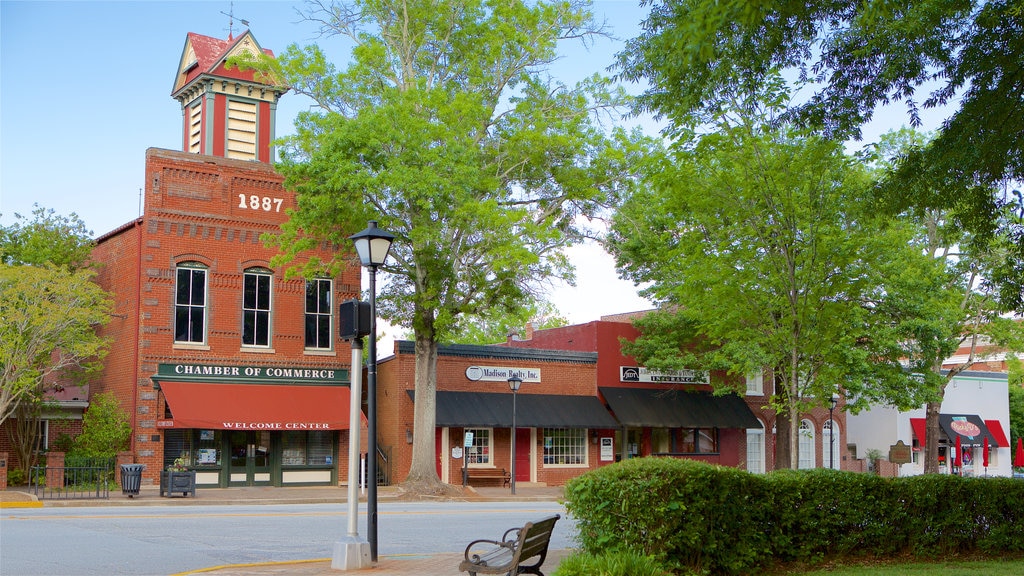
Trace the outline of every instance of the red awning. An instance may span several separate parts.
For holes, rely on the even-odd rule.
[[[991,434],[995,439],[997,444],[995,447],[1009,447],[1010,445],[1008,440],[998,420],[985,420],[985,423]]]
[[[158,427],[288,431],[349,429],[350,387],[343,386],[231,384],[170,381],[159,381],[160,385],[174,418],[157,422]]]
[[[910,422],[914,436],[916,437],[921,447],[924,447],[926,443],[926,420],[923,418],[910,418]]]

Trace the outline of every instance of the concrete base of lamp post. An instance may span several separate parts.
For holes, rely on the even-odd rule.
[[[334,543],[334,547],[331,568],[335,570],[355,570],[372,567],[369,542],[358,537],[348,536]]]

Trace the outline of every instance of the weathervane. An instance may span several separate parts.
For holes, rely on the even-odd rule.
[[[233,7],[233,0],[229,5],[229,12],[225,12],[221,11],[220,13],[229,17],[229,41],[233,39],[233,24],[234,20]],[[240,23],[244,26],[248,27],[249,23],[246,19],[239,18]]]

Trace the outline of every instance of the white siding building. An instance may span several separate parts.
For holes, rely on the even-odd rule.
[[[960,430],[964,461],[962,469],[963,475],[1011,476],[1012,451],[1008,441],[1009,421],[1008,378],[1006,373],[997,372],[965,371],[956,376],[947,386],[941,410],[940,425],[940,469],[948,473],[952,472],[956,431]],[[905,444],[913,447],[912,462],[900,466],[900,477],[923,474],[925,407],[901,413],[892,407],[876,407],[855,415],[847,415],[848,443],[856,446],[856,458],[864,458],[871,449],[879,450],[885,458],[891,446],[901,440]],[[989,438],[989,467],[984,468],[982,438]]]

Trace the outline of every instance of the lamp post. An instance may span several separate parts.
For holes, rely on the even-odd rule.
[[[516,490],[516,395],[522,383],[522,379],[516,375],[513,375],[508,378],[508,383],[513,397],[513,401],[511,437],[511,467],[510,480],[511,494],[515,496]]]
[[[830,469],[834,469],[834,458],[835,426],[833,416],[834,409],[837,405],[839,398],[838,394],[833,394],[829,400],[829,407],[830,443],[829,445],[830,453],[829,457]]]
[[[376,563],[378,558],[377,547],[377,409],[376,376],[377,359],[376,350],[376,271],[386,260],[395,236],[377,227],[377,222],[370,220],[366,229],[349,237],[353,241],[362,266],[369,269],[369,288],[370,320],[367,371],[367,417],[368,425],[367,502],[368,522],[367,529],[371,561]]]

